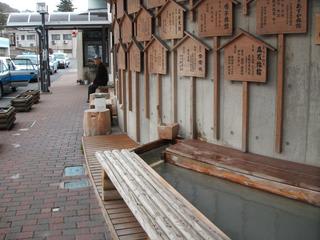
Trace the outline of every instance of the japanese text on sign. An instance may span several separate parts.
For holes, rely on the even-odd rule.
[[[198,8],[198,29],[200,37],[224,36],[232,35],[233,21],[233,5],[232,1],[228,0],[219,0],[215,1],[207,0],[201,3]]]
[[[257,34],[271,34],[294,33],[305,33],[307,30],[307,0],[257,0],[256,14],[257,18]]]

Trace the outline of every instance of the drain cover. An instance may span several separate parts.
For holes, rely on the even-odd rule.
[[[85,170],[83,166],[74,166],[70,167],[66,167],[64,170],[64,176],[68,177],[73,176],[81,176],[85,175]]]
[[[89,186],[89,181],[86,179],[80,179],[82,180],[77,180],[66,182],[64,184],[64,188],[67,189],[75,189],[84,188]]]

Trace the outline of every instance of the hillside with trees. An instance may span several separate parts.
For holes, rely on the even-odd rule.
[[[3,29],[4,25],[6,25],[6,22],[8,17],[8,13],[16,12],[20,12],[18,10],[11,7],[7,4],[0,2],[0,29]]]

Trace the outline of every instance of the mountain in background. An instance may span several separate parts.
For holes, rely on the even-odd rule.
[[[7,13],[15,12],[19,12],[18,10],[11,7],[7,4],[0,2],[0,29],[3,29],[6,24],[7,18],[8,18],[8,14]]]

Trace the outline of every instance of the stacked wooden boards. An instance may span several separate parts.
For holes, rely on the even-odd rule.
[[[17,112],[27,112],[31,110],[33,103],[33,96],[29,95],[25,95],[27,96],[17,96],[15,99],[11,100],[11,105],[15,108]]]
[[[32,95],[33,100],[33,104],[35,104],[39,103],[40,99],[40,91],[38,90],[28,90],[23,93],[18,96],[25,97],[30,95],[31,97]]]
[[[10,130],[13,126],[16,119],[15,114],[16,116],[15,108],[13,107],[9,107],[5,108],[0,108],[0,130]]]
[[[229,239],[226,235],[211,222],[159,175],[135,153],[125,150],[112,150],[114,151],[97,152],[96,156],[104,170],[132,212],[148,235],[149,239]]]
[[[244,185],[262,190],[286,197],[306,202],[320,207],[320,168],[283,160],[266,157],[254,154],[244,153],[238,150],[207,143],[199,140],[186,140],[173,145],[166,149],[165,156],[165,160],[178,166],[221,178]]]
[[[139,146],[126,135],[122,134],[118,135],[97,136],[89,137],[83,137],[82,141],[85,157],[91,180],[105,219],[107,223],[110,234],[110,239],[131,240],[144,239],[148,239],[146,234],[126,204],[123,199],[103,200],[102,191],[102,168],[95,156],[95,151],[102,151],[107,149],[111,150],[116,149],[129,149],[137,147]]]

